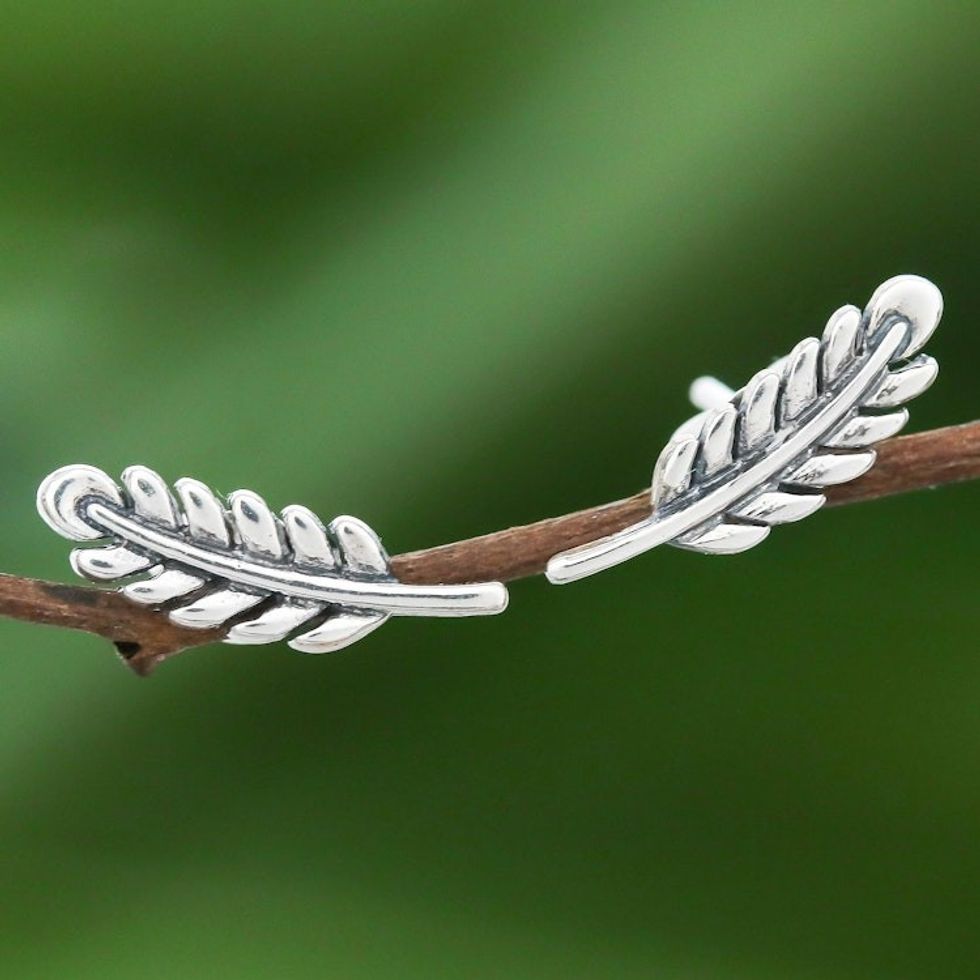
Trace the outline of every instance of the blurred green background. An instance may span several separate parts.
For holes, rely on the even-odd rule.
[[[56,465],[85,460],[115,473],[130,462],[334,514],[366,518],[398,553],[609,500],[642,487],[664,439],[686,415],[687,381],[706,370],[737,383],[893,273],[920,272],[945,290],[946,318],[929,349],[944,365],[940,384],[913,408],[913,429],[976,418],[980,247],[980,7],[975,3],[357,2],[217,0],[3,3],[0,72],[0,267],[2,568],[68,581],[67,546],[34,517],[33,488]],[[5,977],[670,978],[974,978],[980,961],[980,657],[977,650],[980,487],[973,484],[825,513],[735,560],[660,551],[575,587],[518,582],[503,618],[396,622],[342,655],[304,659],[283,647],[199,649],[139,682],[93,637],[0,622],[0,969]]]

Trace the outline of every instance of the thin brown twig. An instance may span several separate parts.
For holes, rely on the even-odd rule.
[[[625,499],[555,518],[425,550],[398,555],[392,559],[392,571],[402,582],[418,584],[513,580],[540,573],[553,555],[623,529],[649,515],[651,508],[648,489]],[[192,630],[177,626],[155,610],[134,605],[117,593],[0,574],[0,615],[25,621],[91,632],[111,641],[128,665],[138,673],[147,675],[158,663],[186,649],[220,640],[222,630]],[[828,491],[831,505],[849,504],[921,489],[980,478],[980,421],[887,440],[879,446],[876,466],[860,479]]]
[[[582,545],[618,531],[648,517],[651,512],[650,492],[647,488],[626,499],[526,525],[430,549],[400,555],[392,560],[393,571],[401,581],[422,584],[429,582],[455,583],[494,580],[509,581],[543,572],[549,558],[558,552]],[[875,466],[859,480],[826,491],[831,505],[855,503],[925,488],[980,478],[980,421],[887,440],[877,446],[878,456]]]

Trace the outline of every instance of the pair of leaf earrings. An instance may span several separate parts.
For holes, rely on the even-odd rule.
[[[379,537],[362,521],[343,515],[326,526],[307,508],[290,505],[277,516],[256,493],[240,489],[223,500],[198,480],[180,479],[171,489],[157,473],[140,465],[126,469],[120,486],[104,472],[85,464],[59,468],[42,482],[36,499],[41,516],[59,535],[88,544],[71,552],[71,565],[78,574],[100,582],[122,581],[122,594],[135,603],[156,607],[178,625],[203,629],[225,628],[226,643],[253,644],[284,640],[301,653],[325,653],[341,649],[377,628],[391,616],[476,616],[503,612],[508,593],[502,583],[412,585],[397,581]],[[935,359],[919,353],[942,317],[942,297],[935,285],[917,276],[898,276],[878,287],[864,311],[845,305],[832,315],[821,337],[802,340],[789,355],[755,375],[744,388],[734,392],[707,378],[698,387],[701,412],[678,429],[654,467],[651,516],[617,533],[551,557],[546,574],[551,583],[564,584],[604,570],[664,543],[712,554],[733,554],[759,545],[774,525],[801,520],[824,505],[823,488],[854,480],[875,464],[874,444],[899,432],[909,417],[902,405],[925,391],[939,373]]]

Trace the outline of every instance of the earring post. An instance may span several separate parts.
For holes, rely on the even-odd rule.
[[[689,399],[692,405],[701,412],[710,411],[721,407],[730,402],[736,391],[714,376],[706,375],[697,378],[693,381],[689,389]]]

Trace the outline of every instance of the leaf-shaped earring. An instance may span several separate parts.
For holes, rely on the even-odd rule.
[[[916,276],[898,276],[878,287],[864,312],[847,305],[833,313],[821,337],[801,341],[790,354],[756,375],[743,389],[733,393],[712,379],[699,379],[691,393],[705,410],[678,429],[660,456],[654,471],[652,494],[653,513],[649,518],[610,536],[552,557],[546,575],[553,584],[565,584],[592,575],[665,543],[705,553],[732,554],[752,548],[767,537],[772,525],[800,520],[818,510],[827,500],[820,489],[857,479],[876,462],[872,445],[899,432],[909,417],[901,406],[927,389],[937,377],[938,365],[932,357],[917,354],[938,325],[942,311],[942,295],[931,282]]]
[[[171,489],[157,473],[143,466],[131,466],[122,475],[123,488],[101,470],[84,464],[59,468],[42,482],[36,499],[41,516],[56,532],[73,541],[103,541],[101,546],[75,549],[70,556],[74,571],[96,581],[125,580],[121,592],[133,602],[164,608],[172,621],[187,628],[227,628],[225,642],[243,644],[274,642],[292,636],[288,645],[306,654],[338,651],[377,628],[391,615],[451,617],[496,614],[507,608],[507,591],[499,581],[467,585],[409,585],[398,582],[391,573],[388,557],[376,534],[362,520],[339,516],[327,527],[307,508],[290,505],[278,517],[255,492],[238,490],[224,502],[198,480],[182,479]]]

